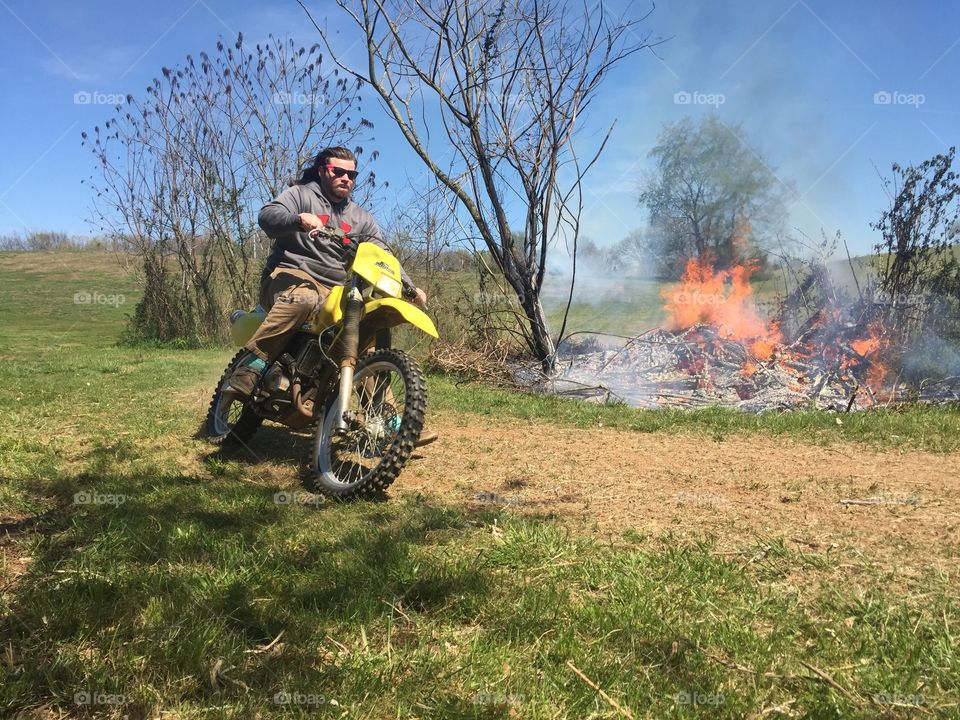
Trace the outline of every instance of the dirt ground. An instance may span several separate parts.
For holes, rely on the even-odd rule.
[[[780,437],[751,434],[716,440],[700,435],[571,429],[514,421],[492,423],[482,416],[432,415],[429,424],[442,435],[434,444],[420,450],[390,491],[396,497],[417,493],[455,504],[507,506],[513,512],[564,517],[586,522],[593,532],[618,536],[631,529],[645,536],[718,537],[718,549],[735,549],[779,538],[790,548],[821,552],[851,548],[876,562],[910,554],[910,565],[927,562],[949,566],[960,550],[960,454],[944,455],[915,450],[878,451],[853,443],[823,447]]]

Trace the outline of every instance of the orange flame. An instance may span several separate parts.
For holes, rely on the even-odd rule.
[[[748,342],[754,355],[761,360],[769,359],[782,338],[776,326],[769,325],[758,312],[749,279],[756,268],[755,262],[735,266],[728,270],[715,271],[709,260],[690,259],[677,287],[663,290],[661,294],[667,302],[666,327],[674,332],[699,324],[713,325],[723,337]]]
[[[838,306],[823,307],[811,320],[810,329],[819,330],[803,343],[784,346],[781,330],[776,323],[766,321],[759,312],[749,280],[757,267],[756,260],[724,270],[715,270],[710,259],[689,259],[678,285],[661,290],[666,312],[665,327],[673,332],[685,331],[697,325],[708,325],[720,336],[743,344],[751,354],[742,361],[741,374],[745,379],[754,378],[760,362],[771,361],[791,375],[790,389],[800,394],[805,393],[811,380],[795,363],[836,364],[846,373],[859,375],[865,371],[865,380],[871,389],[870,397],[875,398],[890,373],[886,362],[891,343],[881,322],[870,323],[866,337],[850,338],[849,331],[854,325],[844,322],[844,311]],[[694,355],[684,361],[684,369],[699,376],[705,371],[704,358]],[[708,336],[701,334],[700,347],[705,350],[709,342]],[[738,390],[742,398],[750,395],[749,385]]]
[[[854,340],[849,343],[850,347],[861,356],[869,360],[870,364],[866,379],[870,386],[876,388],[882,386],[889,372],[889,369],[882,357],[890,346],[890,340],[883,333],[882,323],[874,322],[869,324],[867,337]]]

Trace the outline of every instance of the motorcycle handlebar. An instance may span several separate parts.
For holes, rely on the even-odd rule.
[[[308,233],[310,238],[315,239],[321,236],[337,240],[341,240],[345,238],[357,240],[361,240],[375,236],[370,233],[347,233],[338,228],[322,227],[324,228],[313,228]]]

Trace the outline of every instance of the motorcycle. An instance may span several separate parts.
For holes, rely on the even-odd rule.
[[[316,424],[308,474],[302,480],[307,490],[337,499],[381,495],[397,478],[409,458],[422,431],[427,395],[425,381],[417,361],[402,351],[391,347],[390,329],[408,323],[435,338],[439,336],[432,320],[420,309],[406,300],[398,259],[373,243],[360,241],[343,285],[334,287],[315,314],[294,334],[283,353],[265,369],[255,390],[248,398],[238,397],[228,384],[232,372],[252,356],[242,348],[227,366],[215,390],[205,422],[206,437],[215,444],[245,444],[266,419],[298,430]],[[253,312],[235,311],[231,317],[231,334],[235,345],[244,346],[267,315],[259,305]],[[323,236],[340,243],[358,238],[332,228],[312,230],[311,237]]]

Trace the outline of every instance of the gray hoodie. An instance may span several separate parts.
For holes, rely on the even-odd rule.
[[[371,214],[349,199],[338,203],[331,202],[323,193],[317,181],[291,186],[261,209],[258,219],[260,227],[275,242],[263,272],[264,279],[277,267],[301,269],[318,280],[323,286],[330,287],[342,284],[346,276],[346,271],[353,259],[359,242],[370,241],[387,250],[379,227]],[[301,229],[298,215],[304,212],[316,214],[328,227],[337,228],[358,237],[345,239],[341,242],[325,238],[311,239],[307,231]],[[401,270],[404,282],[412,286],[409,277]]]

